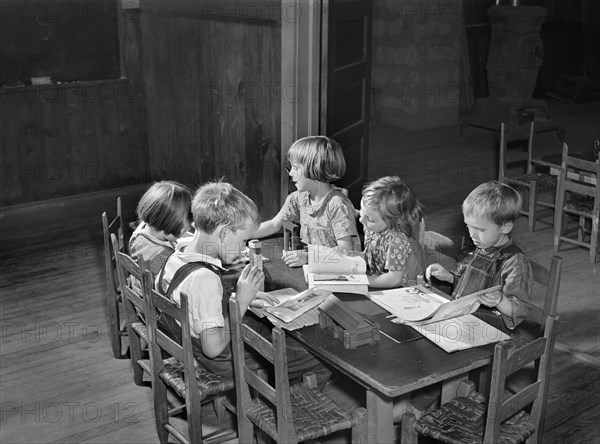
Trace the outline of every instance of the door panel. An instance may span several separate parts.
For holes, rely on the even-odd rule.
[[[342,145],[347,165],[347,170],[344,178],[337,185],[348,189],[350,197],[355,206],[359,207],[362,188],[367,176],[370,82],[371,41],[371,15],[372,5],[370,0],[329,0],[326,7],[324,30],[322,85],[327,85],[326,103],[322,103],[322,132],[335,139]]]

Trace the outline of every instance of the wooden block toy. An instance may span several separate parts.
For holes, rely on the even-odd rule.
[[[374,345],[380,338],[379,325],[371,321],[351,308],[334,295],[330,295],[319,307],[319,322],[320,328],[326,329],[330,329],[334,338],[342,340],[346,349],[353,349],[363,344]]]

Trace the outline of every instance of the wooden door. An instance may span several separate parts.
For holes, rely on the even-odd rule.
[[[321,91],[326,87],[326,92],[321,99],[321,132],[337,140],[343,147],[348,169],[344,177],[337,185],[348,189],[350,197],[356,207],[360,204],[362,186],[367,178],[368,164],[369,111],[370,103],[371,37],[371,27],[372,7],[371,0],[330,0],[323,3],[323,31],[321,85]]]

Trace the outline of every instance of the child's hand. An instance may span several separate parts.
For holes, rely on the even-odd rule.
[[[341,252],[343,253],[342,254],[352,257],[358,256],[361,257],[365,257],[364,253],[360,251],[345,250]]]
[[[430,280],[432,276],[439,280],[452,283],[455,277],[444,267],[437,263],[435,263],[428,266],[425,273],[428,281]]]
[[[488,307],[496,307],[502,301],[503,295],[500,291],[496,290],[491,292],[480,295],[478,298],[479,303]]]
[[[264,281],[264,273],[256,265],[252,266],[249,264],[244,267],[238,280],[236,288],[236,294],[241,303],[249,304],[255,297],[261,286]]]
[[[308,252],[301,250],[292,250],[288,251],[283,251],[282,257],[285,263],[290,267],[299,267],[303,265],[308,263]]]
[[[279,300],[275,297],[263,292],[258,292],[255,299],[253,301],[253,305],[256,301],[257,305],[258,305],[263,307],[275,305],[279,303]]]

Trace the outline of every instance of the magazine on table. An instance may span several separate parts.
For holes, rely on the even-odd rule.
[[[266,314],[270,314],[285,322],[291,322],[305,313],[319,306],[331,293],[330,291],[318,288],[310,288],[302,292],[292,296],[287,295],[281,298],[281,302],[279,304],[268,306],[263,309]]]
[[[369,296],[371,300],[392,314],[393,322],[409,325],[417,331],[445,350],[450,352],[506,340],[509,336],[492,326],[472,315],[480,306],[477,297],[481,294],[501,289],[498,285],[454,300],[449,300],[418,284],[417,286],[370,292]]]

